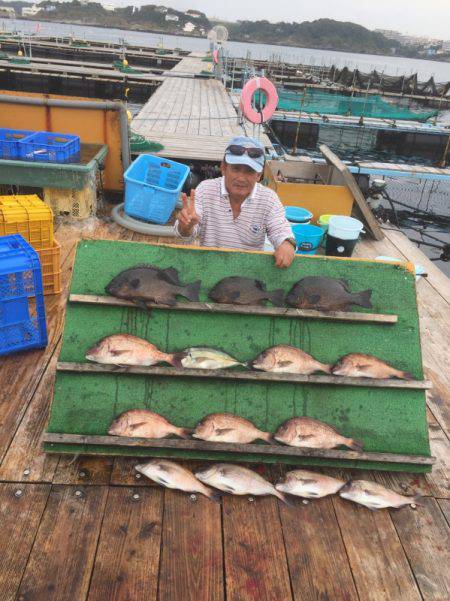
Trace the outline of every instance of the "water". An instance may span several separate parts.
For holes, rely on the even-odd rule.
[[[289,47],[284,46],[235,42],[227,42],[226,49],[230,56],[244,58],[249,51],[253,59],[270,59],[275,55],[285,62],[315,65],[357,68],[364,72],[376,69],[390,75],[409,75],[417,72],[420,80],[428,80],[432,75],[438,83],[450,81],[450,63],[390,56],[371,55],[324,50]],[[205,38],[165,35],[127,30],[103,28],[79,25],[7,19],[0,22],[0,28],[6,31],[18,31],[26,33],[35,33],[39,22],[38,34],[42,36],[68,36],[72,34],[76,37],[88,40],[115,43],[121,43],[124,38],[129,44],[155,47],[159,42],[166,48],[180,48],[185,50],[206,52],[209,48],[209,42]]]

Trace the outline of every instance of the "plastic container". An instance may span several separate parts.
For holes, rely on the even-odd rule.
[[[314,215],[308,210],[304,208],[295,206],[286,206],[285,209],[286,218],[293,223],[301,223],[308,224]]]
[[[0,196],[0,236],[15,234],[20,234],[36,249],[49,248],[53,246],[54,242],[53,214],[51,208],[36,195],[18,195],[14,196]]]
[[[291,227],[296,240],[297,246],[297,254],[315,254],[322,241],[324,234],[323,230],[318,226],[307,224],[298,224]]]
[[[20,130],[4,128],[0,128],[0,159],[9,160],[20,158],[19,147],[19,142],[36,132],[29,130]]]
[[[36,133],[18,142],[20,157],[22,159],[40,162],[54,162],[61,163],[76,158],[76,155],[80,153],[80,140],[79,136],[74,135],[50,132],[36,132]]]
[[[364,226],[363,223],[358,220],[351,217],[343,216],[334,216],[336,215],[330,217],[328,225],[328,233],[329,235],[342,240],[357,240]]]
[[[0,237],[0,355],[27,349],[45,347],[47,343],[47,334],[41,269],[37,252],[26,242],[22,236],[16,235]],[[30,296],[35,296],[34,302],[30,304]]]
[[[61,246],[55,239],[53,246],[47,249],[38,250],[38,253],[42,271],[43,291],[43,295],[55,294],[59,294],[62,288],[61,279]]]
[[[183,164],[152,155],[142,154],[129,166],[124,175],[125,183],[125,213],[133,217],[159,224],[166,224],[174,209],[184,183],[189,173],[189,167]]]
[[[331,214],[323,214],[325,215],[321,215],[317,221],[318,226],[322,228],[325,234],[328,230],[329,222],[329,219],[334,216]]]

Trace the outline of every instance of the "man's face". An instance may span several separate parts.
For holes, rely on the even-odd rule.
[[[261,174],[255,171],[246,165],[233,165],[223,162],[221,167],[222,173],[225,179],[225,185],[227,190],[230,195],[243,200],[249,196],[253,190],[255,184],[259,181]]]

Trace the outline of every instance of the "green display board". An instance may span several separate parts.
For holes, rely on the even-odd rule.
[[[199,313],[181,310],[157,309],[150,312],[135,308],[68,303],[62,348],[59,361],[84,363],[86,350],[102,337],[116,333],[128,333],[147,339],[164,351],[171,352],[191,346],[217,346],[242,361],[248,361],[273,344],[289,344],[300,347],[322,362],[333,363],[348,352],[372,353],[400,369],[411,372],[417,380],[423,377],[414,276],[402,266],[385,263],[299,256],[287,271],[275,268],[270,254],[218,251],[114,241],[81,241],[78,246],[71,289],[72,294],[105,295],[105,286],[120,271],[141,263],[178,268],[182,282],[202,281],[200,300],[207,301],[207,293],[220,278],[232,275],[245,275],[263,280],[269,289],[284,287],[286,293],[296,281],[305,276],[320,275],[347,279],[353,292],[372,288],[372,312],[398,315],[398,322],[392,325],[371,323],[345,322],[253,315]],[[306,415],[332,424],[344,435],[365,441],[365,451],[430,456],[424,390],[265,382],[105,373],[86,373],[58,372],[47,432],[106,436],[109,425],[118,414],[132,408],[147,408],[160,413],[178,426],[193,427],[205,415],[212,412],[229,411],[250,419],[262,430],[274,431],[284,420],[296,415]],[[45,443],[47,451],[182,457],[240,461],[277,462],[403,470],[418,472],[429,471],[430,466],[278,456],[254,455],[171,449],[150,449]]]

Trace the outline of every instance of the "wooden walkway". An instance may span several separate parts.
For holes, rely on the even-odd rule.
[[[447,601],[450,597],[449,545],[450,495],[448,474],[450,406],[448,356],[449,326],[449,280],[400,233],[388,231],[386,241],[360,243],[358,256],[374,257],[380,254],[409,259],[424,265],[429,277],[417,283],[425,373],[435,386],[428,396],[428,414],[432,451],[439,461],[429,476],[387,473],[340,472],[345,479],[354,476],[371,478],[405,494],[420,493],[425,496],[423,508],[373,512],[336,497],[286,507],[273,498],[255,499],[225,497],[221,506],[158,487],[144,479],[137,479],[133,468],[137,461],[131,458],[73,457],[46,455],[40,450],[40,440],[49,411],[76,242],[81,236],[81,227],[59,226],[55,235],[62,244],[63,294],[46,298],[49,335],[48,348],[0,358],[1,401],[0,406],[0,600],[123,601],[243,601],[370,600],[403,601],[420,600]],[[83,237],[157,242],[100,220],[83,227]],[[274,479],[282,468],[268,467],[265,474]]]
[[[165,157],[198,160],[220,161],[231,137],[245,134],[244,128],[238,123],[237,114],[229,95],[222,83],[214,79],[196,79],[192,76],[205,68],[210,63],[203,63],[200,57],[191,55],[182,59],[174,69],[166,73],[170,75],[154,93],[139,113],[133,120],[131,126],[133,131],[149,140],[161,143],[164,147],[158,154]],[[267,148],[272,146],[268,137],[262,133],[261,140]]]

